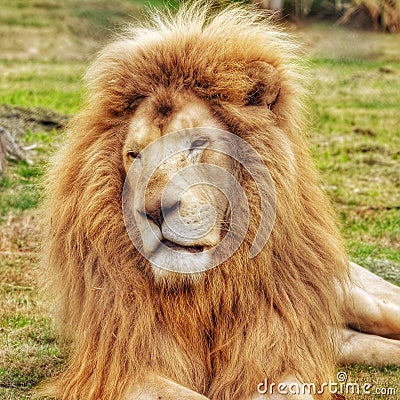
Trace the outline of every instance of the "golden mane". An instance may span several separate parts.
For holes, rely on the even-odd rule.
[[[260,13],[244,7],[230,7],[211,16],[209,7],[195,5],[182,8],[175,16],[156,13],[141,27],[131,27],[118,39],[103,50],[85,76],[89,93],[85,108],[71,122],[66,143],[54,158],[48,175],[46,199],[43,206],[46,230],[44,239],[46,276],[54,278],[53,291],[58,296],[61,331],[73,339],[70,358],[64,372],[50,384],[51,392],[61,399],[123,399],[132,383],[141,381],[147,372],[155,372],[212,399],[242,400],[257,390],[257,382],[277,380],[286,371],[294,371],[306,382],[323,383],[333,376],[335,361],[335,336],[340,317],[334,288],[343,281],[347,261],[328,201],[322,192],[304,138],[302,98],[295,47],[287,36]],[[144,258],[135,250],[124,225],[121,204],[122,189],[125,176],[121,155],[129,119],[137,100],[159,89],[171,95],[183,88],[190,90],[209,104],[210,110],[236,134],[242,137],[261,154],[272,176],[276,191],[276,222],[268,243],[256,257],[249,261],[247,253],[257,230],[258,199],[253,181],[244,179],[242,183],[251,207],[252,218],[247,238],[237,252],[223,264],[206,272],[195,285],[183,279],[169,284],[156,284]],[[261,60],[274,66],[280,77],[280,93],[272,109],[244,103],[253,79],[246,73],[246,63]]]

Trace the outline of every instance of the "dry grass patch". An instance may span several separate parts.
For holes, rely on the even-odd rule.
[[[46,315],[47,308],[39,295],[37,282],[36,267],[38,260],[37,252],[38,246],[38,229],[37,219],[30,210],[18,216],[10,216],[1,224],[0,253],[0,387],[0,398],[5,399],[29,398],[27,392],[43,378],[50,375],[60,368],[63,358],[50,322]]]

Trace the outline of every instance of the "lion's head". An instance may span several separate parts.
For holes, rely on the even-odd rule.
[[[127,179],[123,205],[128,229],[135,246],[150,262],[156,277],[168,278],[166,272],[194,273],[203,271],[219,264],[232,254],[240,245],[245,236],[244,229],[249,225],[246,193],[240,193],[242,181],[246,175],[241,169],[260,172],[255,154],[246,142],[229,133],[227,124],[213,113],[209,105],[190,90],[178,90],[171,95],[163,89],[139,100],[135,110],[128,119],[128,130],[121,154]],[[267,186],[263,194],[269,196],[265,212],[270,218],[262,221],[264,235],[270,234],[274,215],[273,184],[260,155],[258,163],[264,166],[264,174],[255,178],[258,191]],[[269,99],[276,98],[277,93],[269,94]],[[258,90],[262,90],[258,82]]]
[[[245,399],[265,377],[276,380],[288,367],[307,382],[327,382],[333,369],[334,351],[331,335],[340,316],[336,302],[336,285],[343,280],[345,257],[329,204],[320,188],[304,139],[302,96],[294,47],[288,37],[256,11],[234,6],[212,16],[208,7],[195,5],[183,8],[175,17],[158,15],[143,27],[132,28],[104,49],[86,74],[89,95],[86,106],[72,121],[66,143],[53,160],[47,184],[47,200],[43,208],[46,217],[45,262],[55,280],[55,291],[59,297],[63,329],[75,338],[71,359],[55,388],[66,398],[121,399],[131,383],[150,370],[215,399]],[[230,233],[233,242],[240,237],[238,248],[225,257],[219,246]],[[248,206],[248,224],[232,218],[235,203],[242,212]],[[275,223],[267,244],[259,240],[259,230]],[[263,188],[258,183],[266,181],[264,170],[268,168],[272,184]],[[222,252],[222,261],[215,269],[208,267]],[[203,272],[190,280],[190,269]],[[193,174],[180,174],[193,167]],[[255,242],[257,251],[250,253]],[[123,200],[126,188],[128,202]]]

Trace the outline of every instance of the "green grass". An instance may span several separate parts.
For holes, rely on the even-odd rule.
[[[400,61],[358,60],[351,59],[346,62],[329,59],[316,58],[311,60],[312,70],[311,99],[310,103],[313,121],[313,129],[311,137],[312,150],[321,173],[324,187],[332,199],[341,219],[344,235],[351,257],[362,264],[367,259],[388,260],[400,276],[400,254],[399,250],[400,226],[400,170],[399,166],[400,144],[400,127],[398,121],[398,112],[400,105]],[[392,279],[392,282],[400,283],[400,278]]]
[[[20,140],[27,146],[34,144],[37,146],[34,150],[33,155],[35,161],[32,165],[24,161],[10,162],[4,175],[0,180],[0,223],[6,220],[7,215],[20,215],[23,211],[35,209],[40,201],[41,195],[40,180],[43,175],[49,154],[53,150],[59,134],[55,129],[49,132],[33,132],[27,128],[26,134]]]
[[[1,195],[0,200],[0,222],[2,217],[5,217],[8,213],[19,210],[20,211],[28,210],[37,207],[40,196],[40,193],[38,185],[38,178],[42,175],[43,169],[40,164],[31,166],[24,162],[19,162],[19,163],[9,166],[13,174],[12,175],[8,173],[0,182]]]
[[[50,62],[44,63],[37,61],[17,61],[4,63],[0,68],[0,104],[18,105],[25,107],[32,107],[39,106],[54,109],[64,114],[74,113],[78,110],[81,102],[82,88],[81,79],[87,64],[83,62]]]
[[[310,55],[307,63],[310,67],[310,144],[317,166],[321,172],[322,185],[332,200],[342,225],[342,230],[351,258],[393,283],[400,284],[400,125],[399,120],[400,98],[400,36],[348,31],[317,24],[295,32],[305,42]],[[139,17],[143,2],[123,0],[114,1],[0,0],[0,103],[28,108],[37,106],[50,108],[64,114],[74,114],[81,107],[84,91],[81,80],[89,61],[122,23]],[[65,352],[57,343],[47,311],[46,301],[38,293],[36,271],[38,245],[38,224],[35,209],[41,197],[40,182],[48,157],[59,140],[59,132],[32,131],[27,129],[20,139],[24,145],[38,144],[32,155],[35,163],[11,162],[0,182],[0,399],[30,399],[29,390],[41,380],[62,368]],[[375,368],[356,366],[345,369],[352,381],[368,382],[400,389],[399,368]],[[375,396],[361,397],[348,396],[347,399],[391,399],[396,397]],[[154,5],[161,6],[164,1],[158,0]]]

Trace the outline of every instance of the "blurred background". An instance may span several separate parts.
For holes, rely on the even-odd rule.
[[[61,369],[66,355],[64,345],[57,343],[51,320],[47,315],[46,299],[38,294],[36,272],[39,241],[37,207],[41,197],[40,181],[50,155],[61,141],[65,124],[81,107],[84,97],[82,77],[88,65],[98,51],[127,23],[134,23],[143,18],[143,7],[176,8],[180,2],[126,0],[0,0],[0,341],[0,399],[30,399],[29,390],[41,380]],[[308,72],[309,144],[321,175],[321,184],[334,204],[349,253],[352,259],[393,283],[400,285],[400,0],[255,0],[254,5],[274,12],[274,18],[290,32],[303,47],[303,63]],[[400,369],[393,367],[379,369],[359,366],[346,367],[351,382],[370,382],[377,386],[397,388],[397,395],[349,395],[346,399],[400,399]],[[216,7],[226,7],[230,0],[215,1]]]

